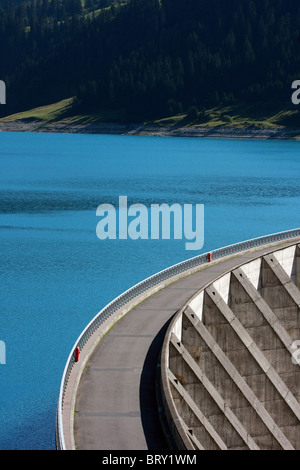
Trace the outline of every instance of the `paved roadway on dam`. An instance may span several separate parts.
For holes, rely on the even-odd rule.
[[[155,380],[159,355],[166,330],[169,322],[176,312],[194,293],[217,277],[254,258],[295,243],[294,239],[286,243],[269,246],[215,261],[210,265],[205,264],[201,270],[175,282],[157,292],[139,304],[116,323],[100,342],[88,362],[79,382],[75,407],[74,430],[76,449],[123,450],[169,450],[161,429],[155,390]]]

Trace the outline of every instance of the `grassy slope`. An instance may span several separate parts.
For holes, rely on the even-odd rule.
[[[0,118],[0,122],[6,123],[15,122],[19,120],[26,121],[32,121],[37,120],[42,122],[40,123],[63,123],[67,125],[76,124],[83,124],[99,122],[117,122],[123,120],[122,112],[110,112],[108,111],[95,114],[86,114],[74,115],[71,111],[71,105],[74,98],[67,98],[59,102],[25,111]]]
[[[162,119],[155,122],[162,124],[193,125],[203,125],[212,127],[219,126],[226,126],[242,128],[256,127],[261,128],[275,128],[300,127],[296,125],[296,121],[295,116],[298,115],[298,111],[296,107],[283,108],[266,106],[264,107],[256,105],[258,104],[253,105],[237,104],[238,105],[224,106],[220,106],[207,110],[208,120],[201,124],[188,122],[185,115]]]
[[[0,119],[0,122],[11,122],[19,120],[38,120],[50,122],[60,120],[63,115],[67,112],[72,102],[72,98],[61,101],[50,105],[40,107],[30,110],[7,116]]]
[[[284,109],[277,106],[272,107],[268,106],[264,107],[255,105],[241,105],[221,106],[207,110],[208,119],[205,123],[193,122],[188,120],[186,114],[167,117],[154,121],[155,125],[168,126],[184,127],[192,125],[219,126],[227,126],[243,128],[251,127],[270,128],[300,127],[298,123],[299,112],[296,106]],[[100,112],[96,114],[77,115],[73,115],[71,111],[72,97],[59,102],[8,116],[0,119],[0,122],[15,122],[19,120],[28,121],[38,120],[42,123],[62,123],[67,125],[78,124],[84,124],[102,122],[122,122],[124,117],[121,112]]]

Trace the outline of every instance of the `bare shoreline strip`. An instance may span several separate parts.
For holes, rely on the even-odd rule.
[[[164,126],[152,124],[134,124],[100,123],[72,124],[61,122],[56,122],[50,123],[37,120],[18,120],[9,122],[0,122],[0,132],[37,132],[60,133],[100,134],[129,135],[152,136],[181,137],[223,138],[262,139],[300,140],[300,129],[274,128],[267,128],[269,129],[255,127],[245,128],[241,128],[226,126],[218,126],[214,127],[202,126],[188,126],[184,127],[168,126]]]

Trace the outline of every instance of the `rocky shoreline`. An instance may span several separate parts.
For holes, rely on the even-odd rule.
[[[94,123],[74,124],[59,122],[45,122],[38,120],[29,120],[25,119],[8,122],[0,122],[0,132],[41,132],[64,133],[106,134],[129,135],[186,137],[219,138],[265,139],[279,139],[300,140],[300,129],[274,128],[259,128],[254,126],[246,128],[240,128],[232,126],[218,126],[214,127],[206,126],[189,126],[181,127],[172,125],[138,124]]]

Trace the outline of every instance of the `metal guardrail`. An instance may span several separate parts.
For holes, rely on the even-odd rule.
[[[203,264],[235,253],[240,252],[259,246],[266,245],[271,243],[294,238],[300,236],[300,229],[295,229],[277,233],[270,235],[264,236],[224,247],[211,252],[199,255],[177,264],[153,275],[132,287],[116,298],[101,310],[90,322],[77,340],[68,358],[63,374],[61,383],[57,410],[56,427],[56,445],[57,449],[65,450],[65,446],[62,419],[64,396],[70,374],[73,367],[78,349],[81,350],[90,338],[109,316],[111,316],[114,312],[134,298],[152,287],[169,278],[185,271]]]

